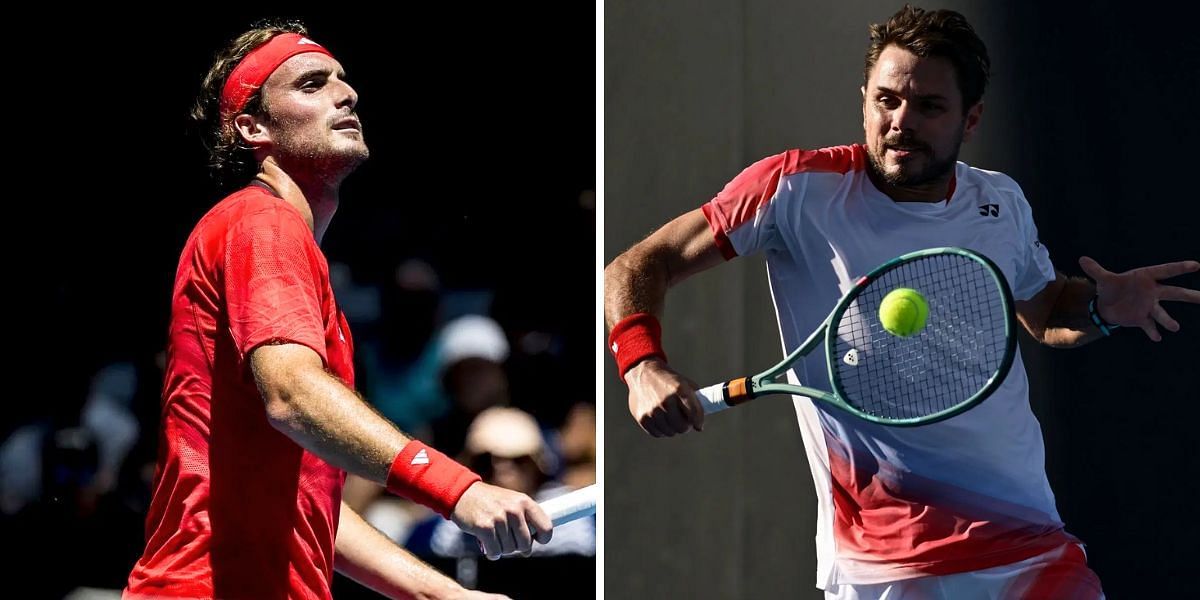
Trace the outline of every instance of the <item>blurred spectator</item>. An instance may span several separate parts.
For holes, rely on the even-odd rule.
[[[50,429],[49,421],[43,420],[20,426],[9,435],[0,446],[0,514],[7,516],[15,515],[41,496],[42,441]]]
[[[62,419],[56,435],[69,435],[82,444],[83,438],[97,455],[97,463],[87,482],[88,494],[93,498],[113,490],[123,462],[129,451],[138,440],[139,424],[131,409],[138,384],[137,370],[132,362],[114,362],[99,369],[92,377],[85,401],[77,416]],[[47,437],[55,431],[54,419],[46,419],[27,424],[15,430],[0,446],[0,511],[11,516],[46,495],[46,487],[54,484],[45,476],[59,474],[63,466],[45,465],[46,450],[58,448],[54,440]]]
[[[126,571],[142,548],[144,521],[144,498],[148,496],[149,474],[143,468],[145,455],[153,456],[154,439],[140,437],[141,426],[133,410],[147,389],[155,388],[160,378],[140,377],[137,362],[117,361],[101,367],[92,376],[86,391],[80,390],[81,401],[61,403],[76,410],[73,415],[63,413],[35,421],[16,430],[0,447],[0,488],[4,518],[0,539],[20,550],[8,565],[34,585],[12,597],[28,598],[99,597],[100,588],[118,589],[124,584]],[[80,586],[94,586],[89,595],[69,591]]]
[[[103,524],[97,517],[98,496],[94,484],[99,465],[98,449],[90,431],[81,427],[63,427],[48,431],[39,442],[39,496],[22,508],[3,533],[4,545],[20,551],[10,553],[7,567],[20,574],[22,581],[37,583],[18,597],[47,598],[60,598],[72,589],[101,575],[98,568],[105,558],[101,555],[93,557],[102,547]],[[61,565],[70,565],[70,569],[62,570]]]
[[[437,347],[432,339],[438,312],[440,289],[438,275],[428,263],[412,258],[398,266],[379,294],[382,305],[373,334],[363,336],[361,366],[356,378],[367,400],[402,430],[420,437],[427,437],[429,422],[447,411],[447,401],[441,387]]]
[[[532,416],[518,409],[497,407],[485,410],[472,422],[466,436],[463,460],[490,483],[521,492],[533,497],[550,478],[551,473],[543,436],[538,424]]]
[[[131,409],[138,386],[138,378],[135,366],[132,362],[111,363],[99,370],[93,378],[91,388],[81,414],[81,424],[90,431],[98,446],[99,461],[96,485],[96,492],[103,495],[116,487],[118,475],[127,455],[138,439],[139,424]]]
[[[495,406],[506,406],[509,402],[509,383],[503,364],[508,357],[510,348],[505,334],[500,325],[490,318],[479,315],[467,315],[455,319],[444,326],[438,335],[438,353],[442,384],[450,402],[447,412],[433,422],[433,444],[450,456],[457,456],[462,450],[468,426],[485,409]]]
[[[380,318],[382,309],[379,289],[373,285],[357,285],[351,266],[343,262],[337,261],[329,261],[330,283],[339,307],[351,325],[368,324],[377,322]]]
[[[592,403],[581,402],[574,405],[568,413],[565,422],[556,435],[562,463],[560,479],[569,487],[575,489],[596,483],[596,461],[597,457],[596,436],[596,408]]]

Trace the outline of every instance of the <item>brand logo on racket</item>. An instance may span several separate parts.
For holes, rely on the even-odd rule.
[[[858,366],[859,361],[858,356],[856,349],[851,349],[847,352],[843,358],[843,362],[851,366]]]

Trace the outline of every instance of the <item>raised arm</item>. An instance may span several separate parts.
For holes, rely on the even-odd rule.
[[[685,278],[724,262],[701,209],[697,209],[678,217],[623,253],[606,267],[604,275],[604,310],[606,323],[610,330],[610,349],[616,356],[623,377],[630,389],[628,409],[646,433],[656,437],[685,433],[689,427],[702,430],[704,413],[695,396],[696,385],[667,366],[661,348],[658,318],[662,314],[666,291]]]
[[[249,358],[253,375],[265,402],[268,422],[295,442],[335,466],[388,487],[392,492],[412,498],[438,511],[479,539],[488,558],[498,558],[501,554],[530,552],[532,539],[547,543],[552,533],[552,521],[534,501],[523,494],[483,483],[479,477],[438,452],[408,438],[340,381],[325,371],[320,355],[303,344],[267,344],[254,349]]]
[[[1161,341],[1158,325],[1172,332],[1180,330],[1180,324],[1170,316],[1162,305],[1162,301],[1176,301],[1200,303],[1200,291],[1161,284],[1161,280],[1200,270],[1200,261],[1185,261],[1149,266],[1118,273],[1109,272],[1088,256],[1079,260],[1082,269],[1094,282],[1079,278],[1069,278],[1058,272],[1057,278],[1031,299],[1017,303],[1018,318],[1033,337],[1044,344],[1062,348],[1079,346],[1103,337],[1114,327],[1139,327],[1152,341]]]

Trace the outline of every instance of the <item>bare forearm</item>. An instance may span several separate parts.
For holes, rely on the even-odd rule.
[[[304,368],[288,374],[289,382],[267,393],[267,413],[271,424],[301,446],[335,466],[380,484],[386,484],[389,469],[396,456],[409,441],[395,426],[380,415],[354,392],[335,378],[319,368]]]
[[[1053,347],[1064,348],[1077,347],[1104,337],[1090,319],[1087,307],[1095,292],[1093,284],[1089,280],[1078,278],[1068,278],[1061,287],[1058,296],[1046,318],[1044,329],[1040,342]]]
[[[335,547],[335,567],[338,571],[365,586],[389,598],[430,600],[455,597],[462,592],[461,586],[398,546],[343,503]]]
[[[664,261],[656,261],[651,251],[634,247],[614,260],[604,271],[604,306],[606,326],[610,328],[626,316],[638,313],[649,313],[657,316],[661,315],[668,286],[669,277]]]

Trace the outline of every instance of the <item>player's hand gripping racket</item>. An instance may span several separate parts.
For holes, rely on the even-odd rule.
[[[597,498],[597,488],[595,484],[554,497],[539,504],[551,519],[554,527],[558,527],[567,523],[595,514]],[[510,554],[509,556],[516,556],[516,554]]]
[[[597,494],[596,484],[594,484],[555,497],[540,503],[540,506],[552,520],[552,524],[556,528],[567,523],[595,514]]]
[[[887,425],[910,426],[934,423],[964,412],[983,401],[1001,384],[1010,369],[1015,353],[1015,319],[1010,288],[996,265],[980,254],[962,248],[933,248],[902,255],[876,268],[856,282],[817,330],[783,361],[757,375],[735,379],[698,390],[698,398],[707,413],[717,412],[767,394],[796,394],[827,402],[866,420]],[[903,288],[916,291],[928,306],[924,322],[899,335],[889,332],[881,321],[881,306],[890,292]],[[825,353],[832,392],[779,381],[800,358],[819,348]]]

